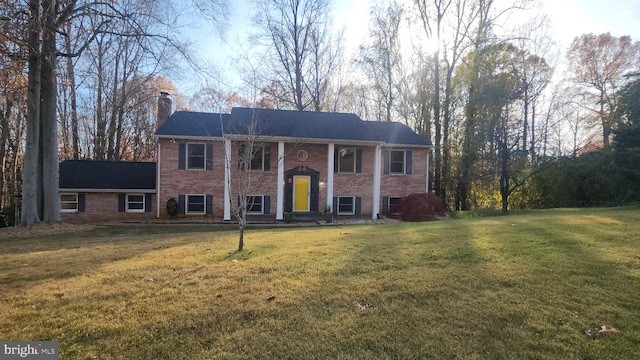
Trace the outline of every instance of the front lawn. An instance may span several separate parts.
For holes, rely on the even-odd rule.
[[[640,207],[608,209],[532,211],[516,215],[422,223],[294,228],[255,229],[247,231],[245,250],[236,254],[237,233],[210,226],[138,226],[104,227],[78,233],[26,239],[0,237],[0,340],[59,340],[62,359],[542,359],[640,359]],[[602,324],[620,330],[618,336],[591,338],[582,333],[584,329],[599,330]]]

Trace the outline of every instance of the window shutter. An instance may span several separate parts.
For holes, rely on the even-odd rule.
[[[206,151],[206,165],[205,169],[208,170],[212,170],[213,164],[213,144],[211,143],[207,143],[205,147],[206,148],[205,153]]]
[[[362,173],[362,149],[356,149],[355,157],[356,165],[356,173]]]
[[[206,195],[206,197],[205,202],[206,200],[205,207],[206,205],[205,210],[206,214],[211,214],[213,213],[212,209],[213,203],[213,196],[211,195]]]
[[[178,214],[185,214],[185,195],[179,195],[178,198]]]
[[[310,206],[310,211],[313,212],[317,212],[320,210],[318,209],[319,203],[319,186],[318,182],[317,177],[313,176],[311,178],[312,185],[311,183]]]
[[[405,154],[405,174],[411,174],[412,172],[412,151],[406,151]]]
[[[385,214],[387,214],[389,211],[389,197],[383,197],[382,213]]]
[[[125,206],[126,198],[126,194],[120,193],[122,194],[118,194],[118,212],[125,212]]]
[[[339,168],[339,152],[340,148],[336,146],[334,148],[334,173],[337,173]]]
[[[263,212],[265,214],[270,214],[270,196],[264,196],[263,199],[263,207],[264,205]]]
[[[152,210],[152,194],[145,194],[145,212],[151,212]]]
[[[85,212],[85,194],[78,194],[78,212]]]
[[[355,197],[355,201],[354,208],[355,215],[360,215],[361,213],[361,197]]]
[[[383,155],[383,162],[384,174],[389,174],[390,172],[390,150],[384,150]]]
[[[269,145],[265,145],[264,148],[264,171],[270,171],[271,150],[271,146]]]
[[[179,160],[178,158],[179,165],[179,169],[183,169],[182,170],[186,169],[186,144],[184,143],[180,143],[179,146]]]
[[[331,209],[333,213],[337,215],[338,213],[338,197],[333,197],[333,205],[332,209]]]

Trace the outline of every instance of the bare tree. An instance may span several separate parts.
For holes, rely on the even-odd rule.
[[[336,39],[331,33],[330,9],[328,0],[257,0],[258,12],[255,17],[255,22],[262,30],[262,40],[269,51],[268,65],[272,71],[263,82],[272,86],[261,89],[266,93],[300,111],[304,110],[313,105],[314,111],[323,107],[322,99],[326,97],[327,86],[335,60],[339,53],[336,44],[331,44]]]
[[[610,136],[615,125],[615,116],[617,101],[617,92],[624,84],[624,74],[636,69],[640,55],[640,42],[633,43],[630,36],[615,37],[608,33],[598,35],[585,34],[574,39],[567,54],[569,65],[574,74],[573,81],[577,84],[595,91],[593,99],[589,101],[591,106],[596,106],[602,129],[603,145],[608,146],[610,142]]]
[[[399,86],[402,66],[402,58],[400,50],[400,40],[399,33],[404,11],[401,5],[395,0],[384,6],[377,4],[372,5],[369,30],[370,34],[371,44],[360,47],[360,57],[359,62],[372,83],[373,90],[375,95],[375,104],[376,108],[375,119],[379,121],[392,121],[392,113],[399,95],[398,86]]]

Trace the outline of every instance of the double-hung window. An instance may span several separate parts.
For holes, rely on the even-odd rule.
[[[256,196],[247,196],[246,199],[246,210],[248,214],[264,214],[264,196],[258,195],[254,195]]]
[[[145,212],[145,198],[144,194],[127,194],[126,201],[126,212]]]
[[[356,167],[356,148],[342,148],[342,147],[338,149],[338,154],[337,158],[338,162],[338,173],[355,173]]]
[[[389,173],[394,174],[405,174],[405,151],[391,150],[389,157]]]
[[[187,146],[187,169],[200,169],[204,170],[206,162],[205,155],[205,144],[201,144],[189,143]]]
[[[186,209],[185,214],[205,214],[206,208],[205,195],[185,195],[186,205]]]
[[[269,147],[265,145],[249,144],[241,144],[238,149],[239,163],[239,168],[242,170],[269,171]]]
[[[78,210],[78,194],[76,193],[60,193],[60,211],[63,212],[77,212]]]
[[[386,150],[384,154],[384,174],[402,174],[412,174],[412,150]]]
[[[337,199],[338,204],[337,209],[337,214],[340,215],[351,215],[355,214],[355,197],[351,196],[339,196]]]

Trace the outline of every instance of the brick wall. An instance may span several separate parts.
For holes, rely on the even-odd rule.
[[[178,195],[191,194],[213,194],[213,215],[201,216],[218,220],[223,217],[224,205],[224,145],[222,141],[213,141],[213,170],[180,170],[178,158],[180,141],[171,142],[167,139],[160,139],[162,161],[158,164],[160,171],[160,213],[163,218],[169,217],[166,211],[166,202],[171,198],[178,199]],[[231,164],[232,191],[231,195],[232,209],[235,209],[240,188],[250,189],[246,194],[271,196],[271,214],[275,215],[277,207],[277,175],[278,143],[271,143],[270,171],[241,171],[238,167],[238,149],[233,145],[231,153],[232,157]],[[373,205],[374,147],[359,147],[362,151],[362,172],[349,174],[334,173],[334,196],[352,196],[361,197],[361,206],[362,214],[371,214]],[[319,211],[326,208],[327,173],[334,169],[327,169],[327,144],[303,144],[285,143],[284,171],[303,166],[319,172]],[[382,174],[380,206],[382,206],[382,197],[403,197],[415,192],[424,192],[426,187],[426,161],[428,153],[427,149],[394,148],[394,150],[412,150],[412,173],[405,175]],[[307,160],[299,159],[297,155],[302,149],[308,153]]]
[[[85,211],[72,213],[62,212],[61,215],[63,222],[79,224],[80,223],[99,222],[112,220],[119,221],[149,221],[154,219],[156,214],[155,201],[155,194],[152,195],[152,205],[151,212],[144,212],[140,213],[134,212],[118,212],[118,193],[85,193]]]

